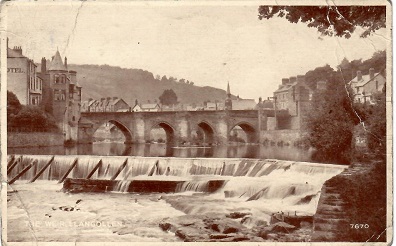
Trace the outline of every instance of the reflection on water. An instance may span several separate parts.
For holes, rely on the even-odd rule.
[[[47,147],[19,148],[8,148],[8,154],[60,155],[91,155],[114,156],[135,156],[158,157],[193,157],[228,158],[248,158],[271,159],[302,161],[311,161],[312,152],[308,150],[289,146],[282,147],[278,146],[246,145],[224,146],[200,147],[174,147],[164,144],[138,144],[126,145],[122,143],[111,142],[111,143],[100,142],[99,143],[79,145],[72,147],[55,146]]]

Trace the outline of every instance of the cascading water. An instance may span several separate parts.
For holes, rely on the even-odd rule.
[[[204,192],[208,190],[208,181],[213,180],[224,180],[223,188],[211,195],[215,198],[239,199],[249,202],[265,201],[269,203],[281,204],[292,209],[296,206],[308,206],[312,209],[316,207],[318,194],[324,182],[333,176],[343,171],[345,166],[325,164],[272,160],[242,159],[224,159],[160,158],[138,157],[86,156],[78,156],[78,163],[68,176],[70,178],[85,178],[102,161],[100,165],[90,178],[95,179],[110,179],[118,170],[119,174],[114,178],[119,181],[115,191],[126,192],[131,180],[176,180],[185,182],[178,185],[176,192],[192,191],[197,192]],[[50,160],[53,156],[23,156],[22,161],[8,173],[9,180],[14,177],[33,161],[38,160],[19,180],[31,180]],[[43,180],[58,180],[64,175],[75,160],[76,156],[55,156],[53,163],[37,178]],[[125,167],[119,170],[125,162]],[[21,156],[15,156],[16,160]]]

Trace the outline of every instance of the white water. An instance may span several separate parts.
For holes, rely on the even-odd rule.
[[[277,212],[305,214],[315,214],[321,188],[324,182],[343,171],[346,166],[273,160],[237,159],[209,159],[128,157],[128,164],[117,177],[118,183],[117,192],[126,192],[131,181],[135,179],[144,180],[174,180],[186,181],[177,187],[177,193],[162,195],[168,197],[168,203],[159,199],[160,194],[150,194],[146,195],[105,193],[95,194],[88,193],[72,195],[78,197],[92,197],[91,201],[98,219],[110,220],[121,217],[122,210],[128,214],[128,206],[135,207],[144,196],[148,201],[145,208],[137,208],[138,214],[145,215],[145,211],[150,214],[150,206],[157,206],[158,212],[149,220],[135,218],[147,229],[162,218],[169,217],[169,213],[175,216],[185,213],[192,214],[201,214],[215,212],[249,211],[257,218],[268,221],[271,213]],[[35,183],[27,184],[44,165],[50,160],[51,156],[24,156],[22,163],[15,167],[8,176],[9,180],[14,177],[27,165],[34,160],[38,160],[37,165],[22,176],[13,187],[29,190],[32,199],[38,204],[47,202],[47,196],[54,196],[57,200],[48,201],[60,206],[70,202],[70,196],[54,190],[60,190],[61,185],[55,185],[55,181],[47,180],[59,180],[66,172],[75,160],[76,156],[56,156],[53,163],[39,178]],[[78,164],[67,177],[74,178],[85,178],[101,159],[103,164],[90,179],[110,179],[126,159],[126,157],[84,156],[78,156]],[[215,193],[205,194],[209,180],[224,180],[225,185]],[[133,231],[133,235],[137,238],[130,240],[147,240],[146,236]],[[155,239],[168,241],[169,237],[160,233]],[[121,239],[125,236],[117,235],[108,235],[113,240]],[[62,219],[66,219],[69,213],[60,213]],[[18,220],[18,216],[10,216],[14,221]],[[176,214],[170,205],[178,209]],[[37,209],[44,214],[49,211]],[[200,191],[199,197],[193,194]],[[11,208],[11,214],[17,211]],[[132,223],[138,223],[131,218]],[[308,197],[313,199],[303,199]]]

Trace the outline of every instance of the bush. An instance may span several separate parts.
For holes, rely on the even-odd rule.
[[[15,115],[8,120],[8,124],[9,130],[15,131],[34,132],[48,132],[59,131],[59,129],[54,118],[53,117],[36,106],[23,106],[21,110]]]

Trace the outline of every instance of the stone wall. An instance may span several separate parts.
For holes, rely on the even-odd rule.
[[[297,130],[270,130],[266,131],[261,131],[260,134],[260,139],[262,143],[268,142],[271,143],[271,142],[280,143],[282,142],[286,144],[293,144],[299,140],[301,140],[300,139],[302,135],[301,131]]]
[[[355,221],[349,221],[348,216],[349,216],[345,211],[344,207],[346,203],[345,202],[340,195],[339,187],[336,187],[330,183],[331,179],[325,182],[322,187],[317,209],[313,221],[313,231],[311,239],[312,242],[330,242],[341,241],[343,240],[342,236],[345,231],[349,229],[350,223],[355,223]],[[353,167],[348,167],[341,173],[333,177],[334,178],[338,176],[345,176],[349,177],[352,175],[368,171],[368,166],[356,165]]]
[[[64,138],[63,134],[59,133],[49,133],[37,132],[33,133],[9,132],[7,138],[7,147],[33,147],[52,146],[63,145],[64,143]]]

